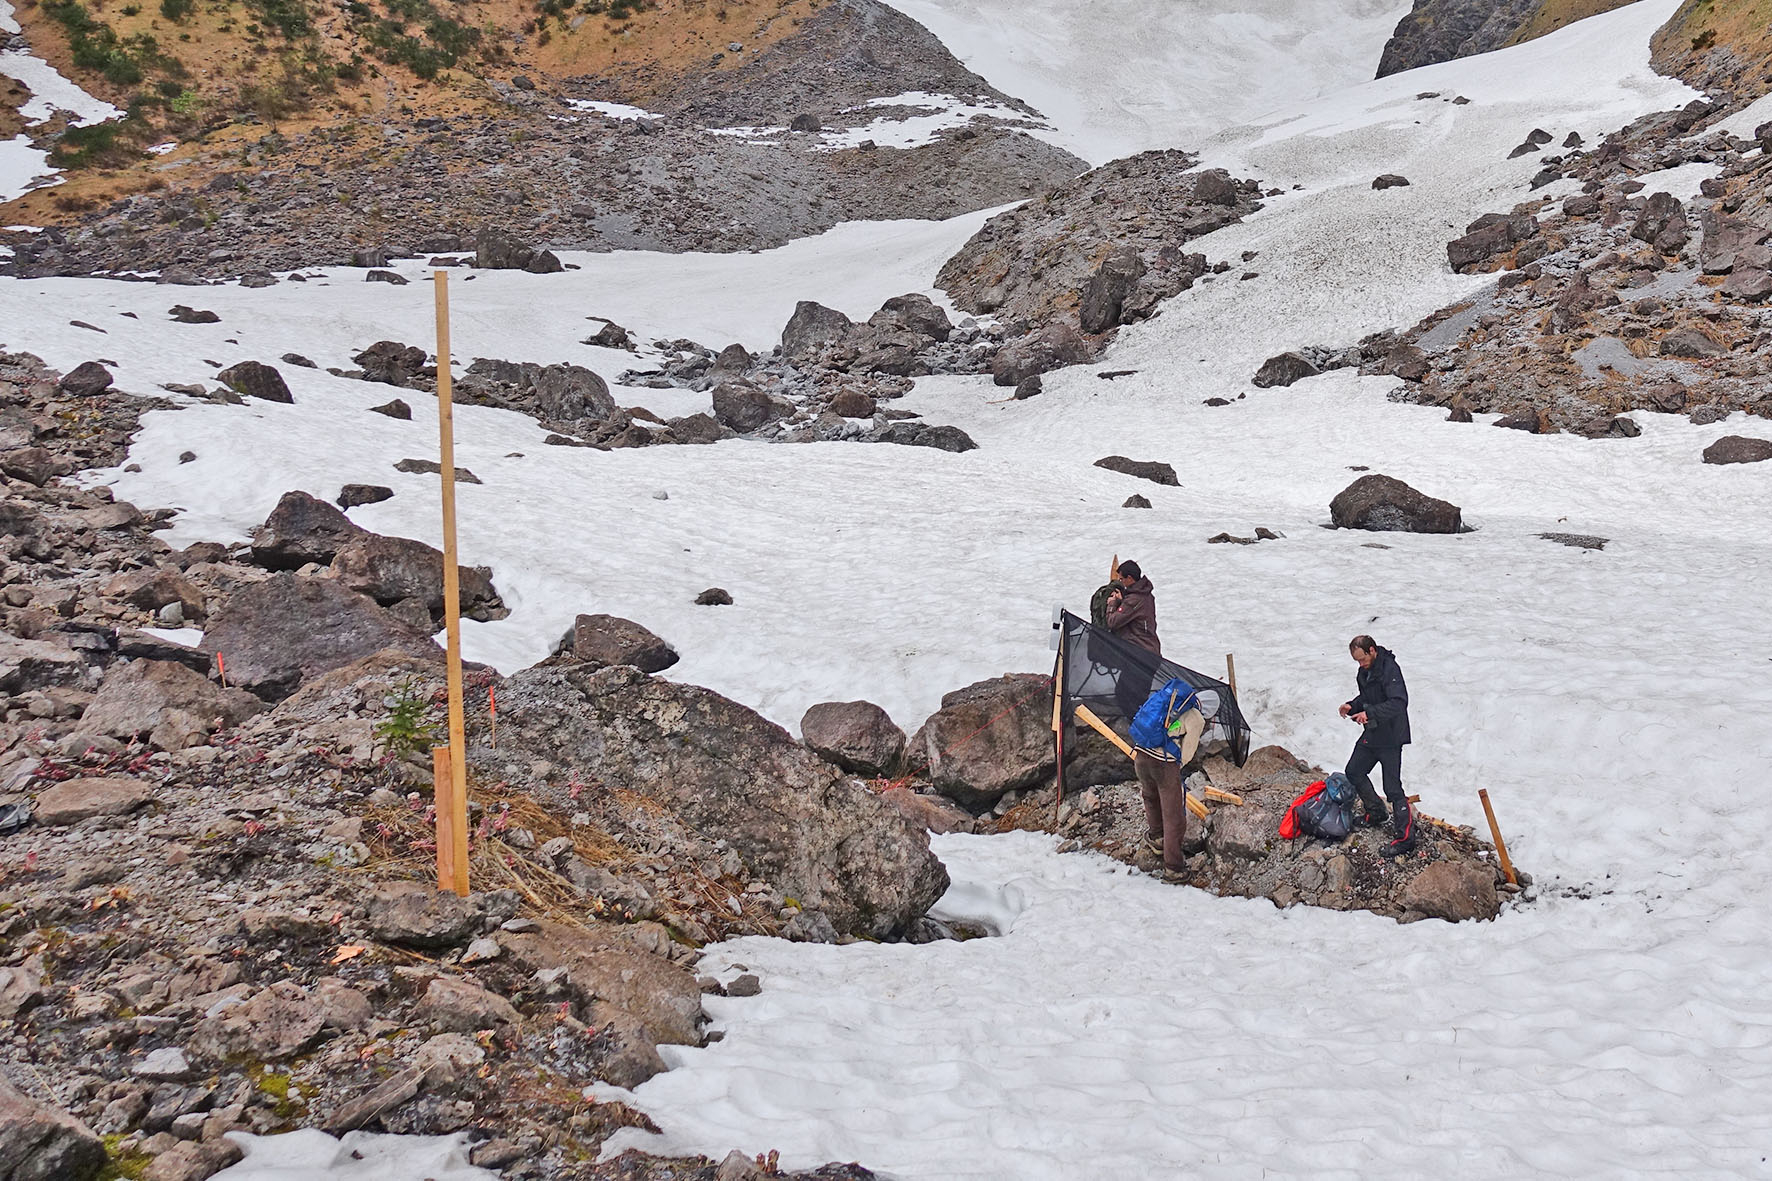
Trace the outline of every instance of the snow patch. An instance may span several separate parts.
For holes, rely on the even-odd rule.
[[[1721,175],[1722,167],[1717,164],[1698,162],[1641,175],[1636,178],[1645,187],[1640,191],[1645,195],[1650,195],[1663,190],[1684,201],[1688,201],[1700,195],[1700,187],[1703,182]]]
[[[58,171],[47,165],[48,153],[34,147],[29,137],[22,134],[9,141],[0,141],[0,203],[10,201],[35,189],[61,183]]]
[[[598,113],[611,118],[622,120],[656,119],[661,117],[640,107],[598,100],[574,99],[566,99],[566,104],[579,111]]]
[[[848,113],[880,108],[906,108],[927,113],[884,115],[861,127],[822,132],[821,150],[834,151],[855,148],[870,140],[882,148],[915,148],[936,142],[941,132],[966,126],[978,120],[993,119],[1030,129],[1052,130],[1049,125],[1007,105],[988,100],[971,101],[955,96],[918,91],[874,99],[860,107],[850,108]]]
[[[231,1136],[247,1153],[244,1160],[214,1175],[218,1181],[496,1181],[497,1174],[468,1164],[466,1138],[459,1135],[433,1137],[381,1135],[352,1131],[339,1140],[314,1129],[269,1136],[236,1133]]]
[[[70,112],[75,126],[94,124],[121,117],[122,110],[89,94],[62,75],[45,61],[28,52],[13,50],[0,53],[0,75],[14,78],[29,88],[33,97],[19,110],[28,124],[49,119],[59,110]]]

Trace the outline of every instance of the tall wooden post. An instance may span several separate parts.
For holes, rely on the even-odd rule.
[[[444,757],[435,757],[438,860],[438,886],[464,896],[469,893],[465,731],[460,646],[459,577],[457,547],[447,271],[434,271],[437,342],[437,399],[440,442],[441,490],[443,541],[443,593],[445,609],[449,747]]]
[[[1227,683],[1234,699],[1237,695],[1237,682],[1234,661],[1234,654],[1226,654],[1227,670]]]
[[[1508,884],[1517,886],[1518,880],[1495,817],[1486,789],[1479,789],[1479,797],[1489,825],[1502,869]]]
[[[1067,670],[1066,661],[1067,641],[1061,615],[1059,625],[1059,648],[1055,666],[1052,723],[1055,739],[1056,770],[1055,775],[1055,820],[1064,797],[1065,753],[1065,723],[1063,707],[1066,691]]]

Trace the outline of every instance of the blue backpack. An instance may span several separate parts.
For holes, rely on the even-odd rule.
[[[1198,707],[1199,701],[1195,690],[1182,678],[1174,678],[1155,691],[1139,709],[1130,724],[1130,739],[1133,746],[1179,759],[1181,752],[1180,745],[1168,730],[1169,725],[1187,710]]]

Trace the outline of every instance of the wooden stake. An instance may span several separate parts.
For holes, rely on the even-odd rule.
[[[1203,788],[1203,796],[1207,799],[1239,806],[1243,805],[1244,801],[1241,796],[1210,786]]]
[[[1079,704],[1074,711],[1074,716],[1098,732],[1118,748],[1129,758],[1136,758],[1134,749],[1086,706]],[[1190,812],[1202,821],[1209,814],[1205,804],[1191,795],[1185,795],[1186,804]]]
[[[1234,654],[1226,654],[1227,670],[1227,683],[1234,699],[1237,695],[1237,682],[1234,661]]]
[[[1508,854],[1493,811],[1486,789],[1479,789],[1479,797],[1485,812],[1506,881],[1511,885],[1518,885],[1517,877]]]
[[[455,834],[457,829],[457,810],[454,803],[455,791],[451,752],[448,746],[433,747],[434,807],[436,819],[436,866],[439,889],[453,890],[457,875],[457,866]]]
[[[449,744],[447,763],[450,785],[446,826],[444,800],[438,798],[439,889],[449,889],[464,897],[469,893],[465,729],[460,649],[459,572],[457,552],[454,455],[447,271],[434,271],[437,342],[437,401],[440,439],[441,493],[443,540],[443,593],[445,609]],[[449,840],[448,877],[443,876],[445,835]]]
[[[489,686],[488,690],[489,694],[490,744],[494,748],[496,748],[496,723],[497,719],[496,696],[496,686]]]
[[[215,657],[219,680],[221,685],[224,689],[228,687],[224,656],[219,650]]]
[[[1061,630],[1059,650],[1055,667],[1052,727],[1055,737],[1056,768],[1055,773],[1055,821],[1064,796],[1065,750],[1065,726],[1062,707],[1065,693],[1066,671],[1065,653],[1066,649],[1065,639]]]

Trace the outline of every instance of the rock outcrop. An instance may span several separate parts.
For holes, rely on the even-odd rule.
[[[1333,524],[1338,528],[1441,534],[1466,532],[1460,509],[1451,503],[1425,495],[1402,481],[1384,475],[1370,474],[1356,480],[1334,498],[1330,507]]]

